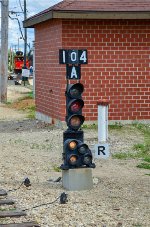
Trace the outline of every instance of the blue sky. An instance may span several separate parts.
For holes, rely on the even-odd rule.
[[[9,19],[9,42],[8,47],[11,48],[18,50],[18,45],[19,43],[19,47],[23,52],[23,49],[24,43],[22,39],[20,39],[21,35],[19,29],[19,28],[17,20],[13,20]],[[27,17],[29,17],[51,6],[56,4],[57,3],[63,1],[61,0],[26,0],[27,8]],[[11,11],[16,12],[22,12],[23,7],[24,9],[24,0],[9,0],[9,14],[12,18],[16,17],[16,14],[11,14]],[[28,39],[28,44],[29,42],[32,47],[32,42],[34,39],[34,29],[27,29]],[[24,20],[24,16],[23,13],[18,13],[17,16],[21,24],[22,30],[24,32],[22,25],[22,21]],[[21,3],[21,7],[20,5]],[[21,8],[22,5],[22,9]]]

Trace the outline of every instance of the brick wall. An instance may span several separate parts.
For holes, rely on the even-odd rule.
[[[61,20],[53,20],[41,24],[36,27],[36,87],[36,98],[37,110],[49,116],[63,120],[65,117],[65,98],[64,94],[66,80],[65,82],[66,69],[65,65],[60,65],[58,52],[60,48],[67,49],[80,49],[84,48],[88,50],[88,65],[81,65],[81,73],[82,77],[81,82],[85,85],[84,100],[85,101],[84,114],[87,120],[97,120],[97,101],[104,98],[110,100],[109,111],[109,120],[145,120],[150,119],[150,20]]]
[[[82,81],[85,86],[85,91],[84,95],[85,105],[84,109],[86,120],[97,120],[97,100],[104,98],[110,99],[109,114],[109,120],[133,120],[150,119],[150,20],[73,20],[64,20],[63,23],[62,44],[63,48],[83,48],[88,49],[88,65],[82,66]]]
[[[35,90],[36,94],[36,111],[44,114],[51,117],[51,118],[56,119],[64,120],[65,111],[64,107],[65,99],[64,95],[65,83],[64,77],[65,69],[60,66],[59,62],[59,58],[58,51],[61,47],[62,33],[62,25],[61,20],[49,21],[38,25],[35,30],[35,53],[36,75],[36,82],[35,80],[36,88]]]

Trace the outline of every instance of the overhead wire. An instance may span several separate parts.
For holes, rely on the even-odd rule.
[[[22,11],[23,13],[24,11],[21,4],[21,0],[19,0],[19,4]]]
[[[9,15],[9,18],[12,20],[17,20],[19,27],[19,28],[21,35],[21,36],[24,41],[24,37],[21,29],[21,25],[19,19],[16,17],[14,17],[14,18]]]

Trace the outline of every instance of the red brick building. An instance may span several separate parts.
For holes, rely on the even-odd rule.
[[[109,120],[130,122],[134,121],[143,121],[148,122],[150,119],[150,0],[106,0],[78,0],[70,1],[66,0],[28,19],[24,23],[25,27],[35,27],[35,69],[36,99],[37,117],[49,122],[53,122],[56,120],[60,122],[65,120],[65,108],[66,66],[59,64],[59,49],[87,49],[88,53],[88,65],[81,65],[81,81],[84,85],[85,89],[83,96],[85,101],[84,114],[86,121],[97,121],[97,101],[100,99],[110,99],[109,112]]]

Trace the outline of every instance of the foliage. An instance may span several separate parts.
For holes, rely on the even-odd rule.
[[[95,131],[98,127],[98,125],[94,123],[92,124],[84,124],[82,125],[82,129],[95,129]]]
[[[119,122],[115,122],[115,124],[111,125],[109,125],[109,129],[117,130],[122,129],[123,125]]]
[[[150,164],[145,162],[141,163],[138,165],[136,166],[139,168],[150,169]]]
[[[32,91],[30,92],[26,95],[27,96],[21,97],[16,101],[12,103],[7,103],[10,108],[15,108],[15,109],[27,112],[27,117],[31,119],[34,119],[35,117],[35,108],[36,110],[35,103],[33,97],[33,93]]]
[[[139,143],[134,145],[133,148],[134,152],[122,153],[122,152],[114,154],[113,157],[113,158],[122,159],[134,158],[141,159],[141,157],[144,162],[140,163],[142,164],[137,165],[138,168],[150,169],[150,136],[150,127],[149,125],[137,124],[133,124],[134,127],[142,133],[144,137],[144,143]]]
[[[55,172],[61,172],[60,166],[59,168],[57,165],[54,165],[53,168]]]

